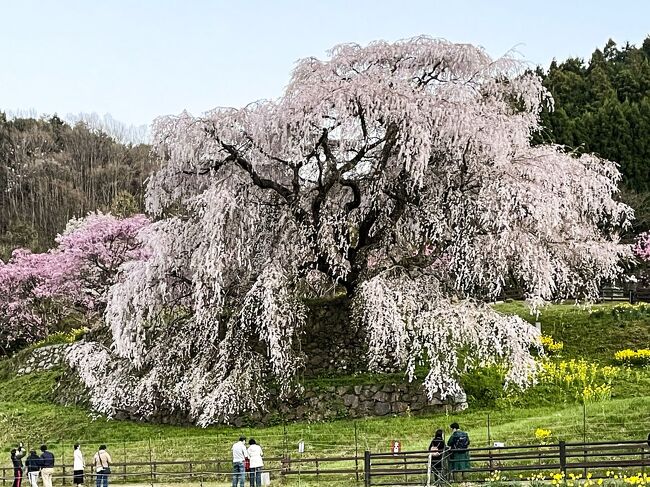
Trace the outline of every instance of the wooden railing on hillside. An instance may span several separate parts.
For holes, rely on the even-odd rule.
[[[188,482],[198,483],[220,481],[229,481],[232,473],[232,459],[209,459],[205,460],[164,461],[115,463],[111,463],[110,483],[141,483],[150,485],[159,483]],[[319,457],[294,457],[288,456],[264,458],[265,465],[264,471],[270,473],[272,478],[284,478],[302,476],[324,481],[345,477],[353,482],[363,480],[363,456]],[[54,484],[59,485],[73,485],[73,465],[55,465]],[[2,468],[2,487],[11,486],[13,479],[13,468],[6,466]],[[94,484],[96,475],[93,468],[87,466],[84,473],[86,482]],[[23,487],[29,487],[26,469],[24,470]]]
[[[650,288],[640,288],[633,290],[615,286],[604,286],[600,288],[599,296],[600,302],[617,301],[634,303],[641,302],[650,302]],[[521,290],[508,288],[503,291],[498,299],[503,300],[524,300],[524,294]]]
[[[601,301],[632,301],[632,292],[619,287],[611,286],[603,286],[600,290],[600,297]]]
[[[560,442],[555,444],[476,448],[469,449],[471,468],[452,474],[446,461],[442,473],[444,483],[466,480],[483,481],[497,470],[503,474],[528,477],[541,472],[548,478],[554,473],[581,474],[585,477],[588,471],[595,478],[602,478],[609,469],[619,472],[631,469],[630,473],[650,472],[650,447],[647,440],[632,441],[573,443]],[[382,485],[426,485],[429,455],[427,451],[418,451],[394,453],[373,453],[367,450],[363,456],[321,457],[283,457],[265,458],[265,471],[270,472],[272,479],[300,477],[334,485],[349,485],[363,481],[366,487]],[[232,471],[231,459],[207,459],[207,460],[116,463],[111,465],[110,483],[120,483],[167,484],[177,482],[200,484],[217,481],[229,481]],[[55,484],[60,485],[72,485],[72,465],[57,465],[55,469]],[[2,470],[2,485],[9,486],[13,479],[13,468],[5,466]],[[86,468],[87,483],[95,481],[95,474],[92,468]],[[445,459],[449,458],[450,451],[445,451]]]
[[[471,468],[454,472],[449,471],[453,450],[445,451],[443,466],[438,482],[483,481],[492,474],[496,472],[516,480],[520,474],[526,479],[542,472],[547,478],[555,472],[562,473],[565,477],[571,474],[580,475],[585,478],[589,472],[594,479],[606,477],[606,470],[614,469],[617,473],[625,469],[634,469],[634,473],[644,473],[650,466],[650,447],[647,440],[631,441],[584,443],[567,443],[562,441],[556,444],[503,447],[473,448],[468,450]],[[383,485],[427,485],[429,452],[425,451],[394,453],[372,453],[366,450],[364,460],[364,487]]]

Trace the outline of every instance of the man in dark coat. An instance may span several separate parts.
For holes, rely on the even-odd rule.
[[[470,465],[469,452],[468,450],[470,443],[469,435],[465,432],[461,430],[458,423],[454,422],[450,426],[452,430],[452,434],[449,438],[447,445],[451,448],[449,467],[451,472],[470,470]]]

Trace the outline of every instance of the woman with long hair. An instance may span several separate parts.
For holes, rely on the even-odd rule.
[[[443,455],[445,448],[445,444],[443,436],[443,429],[437,429],[429,445],[430,457],[431,464],[430,465],[430,472],[433,474],[434,482],[439,482],[442,477],[443,459]]]

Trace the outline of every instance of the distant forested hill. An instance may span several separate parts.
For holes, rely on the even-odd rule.
[[[141,210],[143,183],[153,167],[149,145],[123,145],[102,132],[91,130],[81,123],[71,126],[55,116],[48,119],[16,118],[10,120],[0,111],[0,258],[6,259],[14,247],[23,246],[38,250],[44,250],[52,246],[53,238],[64,229],[67,221],[74,216],[81,216],[96,209],[111,210],[115,213],[127,214]]]
[[[628,44],[621,47],[611,40],[601,49],[595,50],[588,61],[576,58],[570,58],[560,63],[553,61],[547,71],[538,68],[538,72],[543,78],[555,101],[555,110],[543,113],[543,123],[546,129],[536,137],[539,141],[563,144],[579,152],[594,152],[605,158],[618,162],[623,175],[624,199],[637,210],[637,231],[650,229],[650,104],[650,36],[638,47]]]

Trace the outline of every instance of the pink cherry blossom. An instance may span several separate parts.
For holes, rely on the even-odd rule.
[[[138,232],[149,224],[149,220],[142,215],[121,219],[106,214],[94,213],[84,218],[71,220],[63,234],[56,237],[57,247],[45,253],[33,253],[26,249],[16,249],[6,264],[0,262],[0,320],[5,327],[0,339],[6,352],[17,344],[25,344],[44,337],[51,330],[56,328],[64,316],[76,317],[86,323],[97,321],[105,307],[108,288],[113,284],[120,266],[126,261],[143,259],[148,255],[137,238]]]
[[[258,102],[241,109],[217,109],[197,117],[186,113],[157,120],[153,129],[154,147],[163,164],[147,184],[147,209],[157,220],[140,234],[152,256],[128,263],[123,277],[110,289],[105,318],[112,334],[111,349],[86,342],[69,356],[87,385],[129,383],[135,392],[127,396],[111,387],[93,387],[93,405],[104,413],[125,407],[146,417],[156,408],[182,412],[201,425],[228,420],[245,411],[263,409],[272,383],[280,399],[297,391],[303,359],[298,342],[306,324],[303,298],[309,289],[343,290],[352,301],[351,325],[367,332],[368,362],[374,370],[402,370],[413,380],[418,362],[430,368],[424,383],[429,394],[450,397],[460,394],[459,375],[473,365],[498,362],[509,368],[508,381],[522,386],[530,382],[536,367],[529,350],[536,344],[536,330],[519,318],[500,315],[484,304],[514,281],[534,304],[561,297],[596,298],[600,282],[619,276],[621,259],[631,257],[630,247],[619,244],[618,232],[632,217],[631,209],[616,199],[620,177],[616,164],[588,154],[577,156],[555,145],[531,145],[531,135],[540,129],[540,110],[553,102],[540,80],[522,61],[509,56],[492,60],[482,48],[423,37],[391,43],[377,41],[365,47],[352,44],[337,45],[326,60],[307,58],[298,63],[285,92],[279,100]]]

